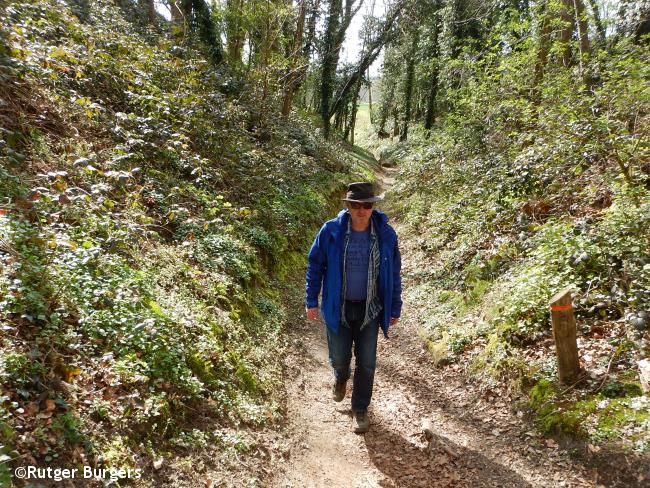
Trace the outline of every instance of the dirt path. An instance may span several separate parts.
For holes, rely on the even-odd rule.
[[[451,366],[443,371],[434,368],[418,336],[418,314],[405,303],[401,322],[392,329],[389,341],[380,336],[375,389],[370,409],[371,431],[363,435],[353,434],[350,407],[350,381],[345,401],[336,404],[330,397],[332,375],[328,364],[324,324],[299,320],[292,334],[293,348],[286,360],[289,430],[289,450],[287,459],[275,478],[273,486],[282,487],[527,487],[600,487],[599,471],[588,469],[552,440],[541,439],[523,416],[495,392],[464,381],[461,366]],[[409,249],[409,237],[401,234],[403,262],[403,286],[408,287],[413,275],[423,263],[418,262],[416,249]],[[430,424],[428,440],[422,429],[425,422]],[[631,486],[623,484],[608,482],[607,486]],[[386,175],[384,182],[389,183],[392,175]]]
[[[481,392],[452,378],[444,378],[431,366],[428,356],[419,343],[412,324],[406,318],[394,329],[389,340],[380,340],[375,391],[370,409],[371,431],[364,435],[353,434],[348,395],[339,405],[330,399],[331,374],[327,362],[327,349],[322,325],[302,324],[295,332],[295,352],[288,360],[293,380],[288,391],[289,414],[293,444],[285,473],[274,486],[291,487],[423,487],[466,486],[470,487],[569,486],[596,486],[596,474],[571,463],[569,455],[554,443],[539,443],[516,413],[510,412],[506,404],[494,398],[487,400]],[[428,442],[423,433],[423,421],[430,421],[432,437]]]

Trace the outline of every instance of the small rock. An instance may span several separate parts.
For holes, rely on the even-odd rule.
[[[88,166],[91,162],[90,159],[84,157],[80,157],[82,158],[79,158],[73,162],[73,166],[78,167],[84,167]]]

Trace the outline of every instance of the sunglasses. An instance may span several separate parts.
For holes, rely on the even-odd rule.
[[[356,202],[348,202],[349,207],[352,209],[357,210],[362,208],[365,209],[372,209],[374,204],[372,203],[374,202],[366,202],[362,203]]]

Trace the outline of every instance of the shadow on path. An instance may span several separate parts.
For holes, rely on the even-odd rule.
[[[452,443],[447,439],[434,435],[428,447],[422,448],[413,444],[398,433],[387,429],[384,424],[372,424],[372,430],[363,436],[372,464],[388,478],[381,482],[381,486],[410,488],[429,487],[482,487],[529,487],[533,486],[518,474],[503,466],[488,459],[480,453]]]

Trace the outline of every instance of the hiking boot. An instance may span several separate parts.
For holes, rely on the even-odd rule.
[[[339,402],[343,400],[345,396],[346,392],[346,388],[347,382],[345,381],[342,382],[336,381],[332,388],[332,397],[334,401]]]
[[[363,433],[368,432],[370,425],[368,416],[367,411],[359,411],[354,413],[354,433]]]

